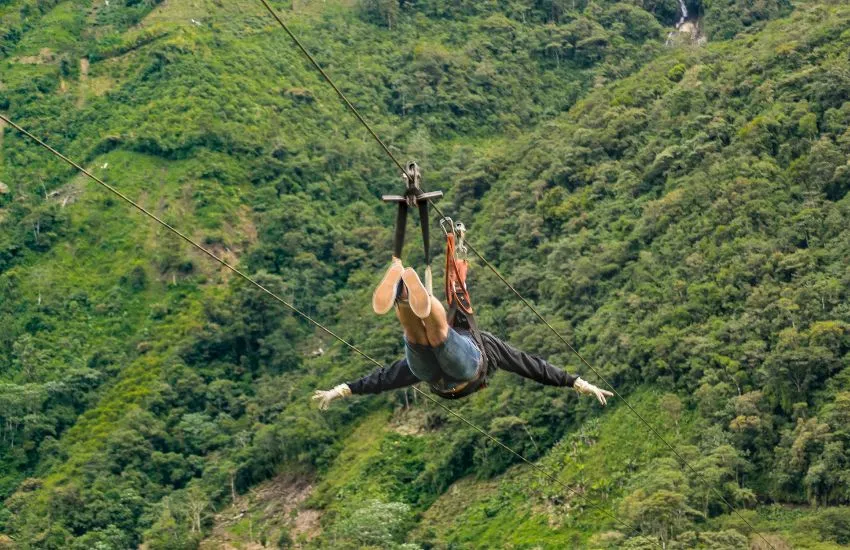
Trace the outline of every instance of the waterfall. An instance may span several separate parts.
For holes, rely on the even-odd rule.
[[[687,20],[688,16],[688,12],[687,7],[684,0],[679,0],[679,3],[681,11],[681,17],[676,27],[677,29],[682,26],[683,23]]]
[[[700,44],[704,43],[704,39],[699,29],[699,20],[696,18],[690,22],[686,0],[678,0],[680,11],[680,18],[674,29],[669,32],[664,46],[672,46],[676,41],[678,36],[688,35],[681,40],[688,40]]]

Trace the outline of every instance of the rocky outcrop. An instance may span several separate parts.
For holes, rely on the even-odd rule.
[[[680,10],[680,18],[675,29],[669,33],[666,42],[667,46],[690,44],[702,45],[706,43],[707,39],[702,31],[699,18],[689,16],[687,6],[683,0],[679,0]]]

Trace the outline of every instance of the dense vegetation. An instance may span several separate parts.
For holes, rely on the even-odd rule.
[[[435,407],[407,392],[349,401],[322,415],[309,405],[310,392],[363,374],[369,366],[278,305],[235,279],[7,128],[0,144],[0,531],[0,548],[196,548],[246,491],[282,473],[316,484],[294,511],[321,510],[321,531],[313,534],[255,510],[226,529],[235,540],[316,547],[493,547],[688,548],[768,548],[720,501],[718,491],[778,548],[831,548],[850,543],[848,336],[850,141],[850,9],[837,2],[691,0],[709,44],[663,46],[679,15],[678,0],[363,1],[356,3],[274,3],[396,151],[420,160],[428,187],[448,191],[443,207],[465,220],[480,248],[705,476],[696,479],[620,405],[604,411],[570,393],[498,375],[489,389],[457,405],[463,414],[640,530],[630,533],[559,486],[554,486]],[[374,355],[388,361],[402,352],[394,320],[370,315],[368,294],[387,258],[392,214],[376,197],[399,186],[392,168],[256,2],[61,1],[1,0],[0,5],[0,110]],[[592,379],[561,344],[479,266],[474,287],[483,325],[510,341]],[[408,260],[415,265],[422,253],[411,243]]]

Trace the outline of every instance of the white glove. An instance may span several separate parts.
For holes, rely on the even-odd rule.
[[[608,403],[606,397],[613,396],[613,393],[599,388],[596,386],[587,382],[579,377],[574,381],[574,389],[579,393],[586,395],[592,395],[596,397],[600,403],[604,406]]]
[[[316,390],[312,398],[315,401],[319,401],[319,408],[322,410],[327,410],[331,402],[337,399],[347,397],[352,394],[351,390],[348,385],[343,383],[334,387],[332,390]]]

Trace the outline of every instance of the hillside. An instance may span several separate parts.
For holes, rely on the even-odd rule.
[[[312,391],[363,375],[371,366],[200,256],[7,128],[0,149],[0,547],[21,548],[400,548],[769,548],[717,496],[717,489],[776,548],[831,549],[850,544],[848,338],[850,139],[850,8],[837,1],[688,1],[706,45],[682,37],[664,46],[679,17],[678,1],[306,2],[273,3],[399,156],[419,160],[427,188],[447,191],[442,207],[466,223],[477,246],[704,476],[695,480],[620,402],[601,410],[589,400],[501,373],[486,390],[452,406],[638,530],[630,533],[410,391],[348,400],[321,414],[308,401]],[[387,362],[402,354],[396,321],[372,315],[368,297],[389,256],[393,212],[377,198],[400,187],[392,167],[256,1],[0,1],[0,110],[370,353]],[[483,326],[514,344],[596,380],[498,281],[478,264],[473,287]],[[407,260],[416,266],[423,254],[411,240]]]

